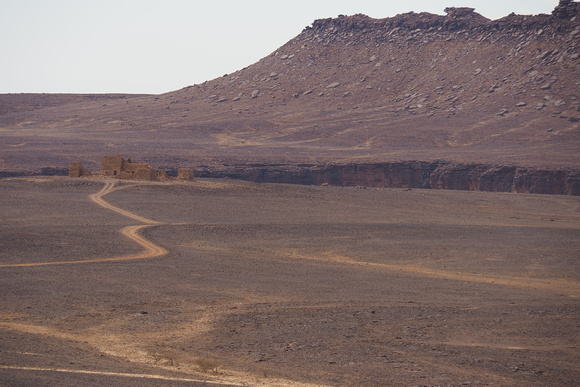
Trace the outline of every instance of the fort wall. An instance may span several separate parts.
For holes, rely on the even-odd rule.
[[[69,172],[68,176],[73,178],[77,178],[89,176],[91,175],[91,172],[85,169],[81,162],[76,161],[74,162],[70,162],[69,168]]]
[[[193,181],[194,179],[194,173],[193,169],[178,169],[178,177],[176,177],[180,180],[189,181]]]
[[[108,155],[102,157],[101,163],[100,176],[125,180],[157,181],[160,180],[171,180],[166,171],[153,168],[150,164],[143,162],[133,162],[130,158],[124,159],[122,155]],[[76,178],[92,175],[90,171],[85,170],[80,162],[75,161],[70,163],[69,170],[69,177]],[[194,177],[194,173],[193,169],[179,169],[177,180],[186,181],[193,181]]]
[[[152,181],[156,181],[157,179],[157,172],[155,169],[149,168],[138,168],[135,172],[135,179],[139,180]]]
[[[119,175],[123,172],[124,168],[124,160],[122,155],[116,155],[112,156],[103,156],[101,162],[101,166],[100,173],[107,176],[115,176]]]

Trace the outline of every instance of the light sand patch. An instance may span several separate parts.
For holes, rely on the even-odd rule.
[[[560,279],[546,279],[526,277],[490,275],[449,271],[425,268],[418,265],[399,265],[357,261],[350,257],[329,251],[318,254],[307,254],[295,249],[287,249],[287,251],[273,250],[261,250],[243,251],[244,254],[249,254],[288,259],[296,259],[323,262],[329,262],[376,268],[392,271],[403,272],[415,276],[489,284],[528,288],[551,291],[561,293],[573,298],[580,298],[580,282]],[[234,248],[218,247],[197,242],[192,244],[182,244],[181,246],[205,251],[220,252],[235,254],[241,252]]]

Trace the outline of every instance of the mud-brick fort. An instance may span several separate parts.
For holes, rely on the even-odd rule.
[[[124,159],[122,155],[115,155],[111,156],[103,156],[99,173],[95,174],[85,169],[81,162],[75,161],[70,163],[69,168],[69,177],[74,178],[93,176],[130,180],[155,181],[172,180],[193,181],[194,176],[193,169],[178,169],[178,174],[177,178],[172,178],[168,176],[166,171],[162,169],[158,170],[147,163],[141,162],[133,162],[130,158]]]

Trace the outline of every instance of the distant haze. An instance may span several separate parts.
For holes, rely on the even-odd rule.
[[[511,13],[524,14],[550,13],[557,4],[558,0],[466,0],[418,0],[411,2],[369,0],[275,1],[256,0],[236,1],[223,0],[218,2],[190,0],[82,0],[0,0],[0,93],[163,93],[215,78],[240,69],[256,62],[290,40],[316,19],[361,13],[377,18],[384,18],[411,11],[444,14],[443,9],[449,6],[463,7],[468,6],[490,19],[498,19]]]

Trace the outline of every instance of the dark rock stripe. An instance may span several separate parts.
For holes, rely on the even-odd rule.
[[[256,182],[313,185],[328,184],[338,186],[385,188],[407,188],[461,190],[566,195],[580,195],[580,170],[548,170],[508,166],[498,166],[478,164],[461,164],[445,162],[431,162],[412,161],[406,162],[338,165],[304,165],[300,166],[276,165],[229,166],[223,169],[199,168],[196,172],[197,177],[230,178]]]

